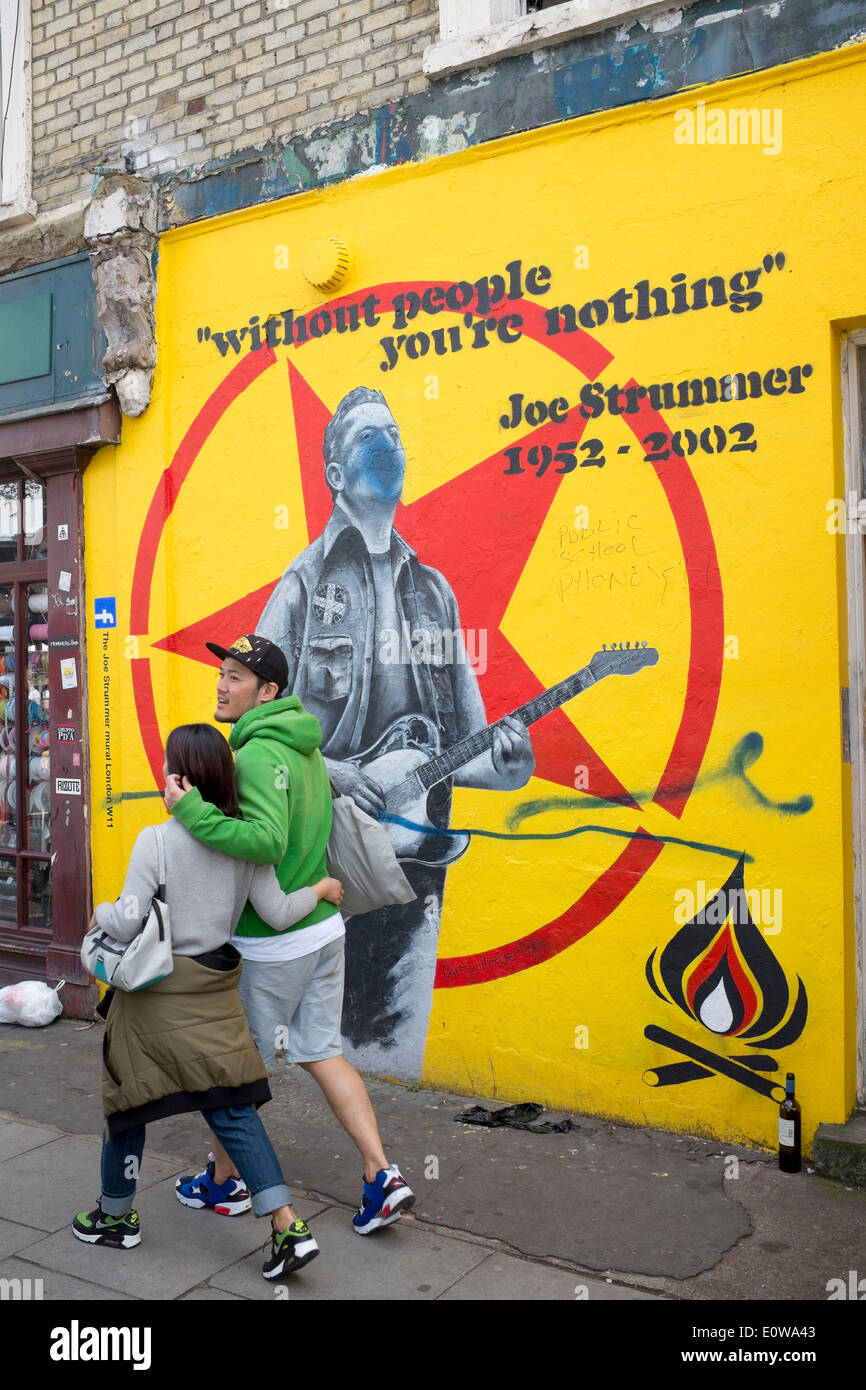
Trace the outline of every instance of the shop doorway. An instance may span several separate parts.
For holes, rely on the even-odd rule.
[[[90,913],[89,854],[86,831],[87,780],[83,590],[81,554],[81,467],[88,457],[70,449],[28,460],[0,456],[0,985],[22,979],[67,980],[62,995],[66,1015],[87,1016],[92,1006],[94,990],[77,956]]]

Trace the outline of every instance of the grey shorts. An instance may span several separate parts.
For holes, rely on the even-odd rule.
[[[344,979],[344,940],[342,936],[318,950],[296,959],[282,962],[244,961],[238,988],[252,1036],[267,1068],[273,1064],[276,1050],[281,1049],[289,1062],[314,1062],[342,1055],[341,1021]]]

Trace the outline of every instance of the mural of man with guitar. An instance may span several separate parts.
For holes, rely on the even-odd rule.
[[[451,785],[507,790],[523,787],[535,769],[529,731],[519,717],[508,716],[489,729],[475,672],[468,660],[455,594],[441,573],[425,565],[393,526],[404,482],[405,457],[398,426],[381,392],[359,386],[341,400],[324,434],[325,476],[335,505],[323,532],[286,569],[255,628],[284,651],[289,665],[288,693],[296,694],[323,726],[322,750],[333,783],[371,815],[383,816],[417,897],[415,902],[352,918],[346,937],[346,989],[343,1017],[344,1038],[359,1064],[413,1080],[421,1073],[435,970],[439,921],[447,864],[465,850],[465,843],[431,831],[449,827]]]

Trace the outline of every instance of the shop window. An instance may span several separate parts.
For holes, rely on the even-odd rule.
[[[80,961],[80,945],[90,917],[90,859],[88,834],[90,799],[86,706],[87,660],[83,599],[82,471],[92,451],[72,441],[45,448],[46,421],[60,416],[0,425],[0,444],[9,448],[0,458],[0,986],[20,980],[66,981],[62,998],[68,1016],[88,1017],[92,1008],[95,990]],[[70,422],[74,440],[82,429],[89,439],[110,437],[117,429],[87,414],[86,422]]]
[[[31,91],[30,76],[31,54],[30,0],[0,0],[0,226],[28,220],[35,210],[31,194]]]
[[[46,488],[41,482],[29,478],[0,480],[0,921],[10,926],[48,929],[52,926],[51,897],[51,770],[46,521]]]
[[[668,0],[440,0],[440,41],[430,46],[424,53],[423,68],[429,77],[481,64],[501,56],[550,45],[568,37],[599,30],[624,20],[675,8],[683,9],[691,0],[675,6]]]

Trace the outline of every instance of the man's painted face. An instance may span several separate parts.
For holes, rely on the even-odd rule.
[[[387,406],[374,402],[358,405],[348,413],[340,433],[335,461],[328,467],[334,469],[333,482],[353,501],[382,500],[398,500],[401,494],[405,471],[405,457],[398,427]]]

